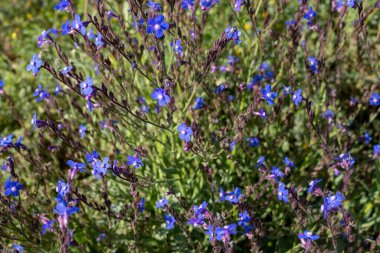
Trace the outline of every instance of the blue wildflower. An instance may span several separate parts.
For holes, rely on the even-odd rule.
[[[71,10],[71,5],[69,1],[67,0],[61,0],[58,4],[54,6],[54,10],[60,10],[60,12],[64,11],[65,10],[68,12],[72,11]]]
[[[296,22],[293,18],[293,20],[286,21],[285,23],[287,27],[288,27],[292,26],[296,24]]]
[[[145,198],[142,198],[140,202],[138,204],[138,208],[140,212],[144,212],[144,207],[145,209],[144,205],[145,207]]]
[[[205,105],[203,101],[203,97],[198,97],[197,99],[196,97],[195,106],[194,104],[193,109],[197,110],[203,108]]]
[[[174,228],[175,221],[176,222],[173,216],[167,214],[166,213],[164,217],[166,225],[166,229],[169,230],[170,230]]]
[[[274,100],[277,96],[277,94],[276,93],[271,91],[271,86],[272,85],[268,84],[265,86],[266,87],[261,90],[262,96],[263,99],[266,100],[269,105],[273,105],[274,104]]]
[[[265,156],[261,156],[257,161],[256,166],[256,168],[261,167],[265,161]]]
[[[109,167],[110,169],[109,159],[110,158],[106,157],[102,160],[104,161],[98,160],[91,164],[93,169],[92,171],[93,175],[99,179],[97,180],[101,180],[101,177],[103,177],[107,174],[108,170]]]
[[[132,166],[138,169],[143,166],[145,165],[143,164],[141,159],[137,156],[128,156],[127,161],[128,166]]]
[[[242,5],[243,7],[243,0],[235,0],[234,7],[234,9],[236,12],[240,12],[241,10]]]
[[[75,18],[72,22],[71,24],[72,30],[72,32],[74,28],[75,30],[80,32],[83,36],[86,36],[86,28],[82,22],[80,16],[77,14],[75,14]]]
[[[373,148],[373,152],[375,156],[379,156],[380,154],[380,145],[374,145]]]
[[[3,80],[0,80],[0,93],[2,91],[5,84]]]
[[[17,244],[13,244],[12,246],[12,250],[13,249],[17,251],[17,253],[23,253],[23,247],[21,245]]]
[[[13,135],[11,134],[6,137],[2,138],[0,136],[0,147],[5,147],[5,148],[10,146],[12,144],[13,140]]]
[[[36,112],[34,112],[31,122],[32,126],[33,126],[33,130],[35,130],[37,126],[37,119]]]
[[[34,54],[29,64],[26,69],[27,71],[31,71],[35,77],[38,74],[39,70],[43,63],[41,59],[39,58],[38,54]]]
[[[153,18],[150,18],[147,22],[147,33],[149,34],[154,33],[156,37],[157,38],[159,39],[163,37],[164,35],[164,31],[168,29],[169,28],[169,24],[164,21],[164,15],[160,14]]]
[[[61,26],[61,31],[62,35],[66,35],[70,33],[72,29],[71,25],[70,25],[71,23],[69,19],[67,19],[65,23]]]
[[[93,82],[92,80],[88,75],[86,79],[86,80],[81,82],[80,85],[81,92],[85,97],[86,95],[86,97],[91,95],[93,91],[92,84],[93,86]]]
[[[152,99],[157,100],[159,108],[164,106],[170,102],[170,98],[166,93],[164,89],[160,88],[155,88],[151,95],[151,97]]]
[[[315,74],[319,73],[318,72],[318,61],[315,57],[311,56],[309,57],[308,58],[308,64],[310,68],[314,73]]]
[[[216,239],[220,241],[224,240],[229,239],[230,235],[232,235],[237,234],[236,227],[237,229],[237,225],[235,224],[230,224],[223,227],[219,227],[215,228],[215,231]]]
[[[175,41],[177,42],[171,42],[170,45],[173,49],[176,54],[182,56],[184,52],[183,49],[183,47],[181,45],[181,40],[179,39],[177,40]]]
[[[204,12],[205,11],[209,9],[215,5],[218,1],[219,0],[201,0],[200,3],[201,8]]]
[[[259,139],[256,137],[249,137],[245,140],[248,142],[248,146],[251,147],[258,147],[259,143]]]
[[[236,187],[234,190],[234,191],[227,193],[225,195],[223,198],[223,199],[231,204],[238,204],[240,199],[244,196],[243,195],[240,188]]]
[[[307,193],[313,193],[315,189],[316,191],[317,187],[317,184],[321,181],[323,180],[321,179],[314,179],[316,180],[312,180],[309,184],[309,187],[307,191]]]
[[[372,138],[368,132],[365,132],[364,137],[363,136],[365,144],[369,144],[371,142]]]
[[[74,206],[69,208],[66,202],[67,201],[62,201],[58,203],[57,204],[55,208],[54,207],[54,212],[61,216],[66,218],[66,221],[69,215],[70,217],[70,215],[78,212],[79,210],[79,208]]]
[[[100,156],[99,155],[97,152],[97,151],[94,150],[92,153],[87,153],[86,155],[86,159],[87,163],[92,163],[98,159],[99,159]]]
[[[155,2],[151,0],[149,0],[147,4],[146,4],[148,8],[149,8],[153,11],[158,12],[162,11],[162,7],[161,7],[160,3]]]
[[[96,45],[98,50],[103,47],[104,47],[104,42],[102,36],[100,32],[98,32],[98,35],[95,39],[95,45]]]
[[[219,85],[217,85],[217,87],[214,91],[217,95],[221,94],[225,89],[225,86],[221,84]]]
[[[59,180],[56,187],[56,191],[58,194],[57,199],[56,197],[57,202],[59,202],[63,201],[66,195],[70,190],[70,186],[65,181],[61,180]]]
[[[225,29],[226,37],[227,40],[231,40],[235,41],[235,43],[236,45],[241,43],[240,36],[241,36],[241,32],[235,27],[229,27]]]
[[[71,168],[75,170],[78,170],[85,173],[86,172],[87,172],[85,168],[87,166],[83,163],[75,162],[71,160],[68,160],[66,164]]]
[[[4,185],[5,193],[4,191],[5,196],[15,196],[15,197],[19,195],[19,192],[23,187],[18,181],[12,182],[10,177],[5,181]]]
[[[82,140],[85,136],[86,130],[87,129],[86,126],[82,125],[80,125],[79,129],[79,133]]]
[[[181,3],[182,8],[185,10],[189,9],[194,6],[194,0],[183,0]]]
[[[43,99],[47,99],[49,98],[49,94],[45,88],[44,90],[42,84],[39,84],[37,89],[34,91],[33,96],[33,97],[37,97],[36,100],[38,102],[42,101]]]
[[[167,199],[163,198],[162,198],[156,202],[156,208],[160,208],[162,209],[166,207],[168,205],[169,201]]]
[[[295,105],[298,106],[300,102],[301,102],[303,97],[302,96],[302,91],[303,90],[299,89],[298,90],[294,92],[292,99]]]
[[[286,167],[288,167],[295,168],[295,164],[290,160],[289,159],[288,157],[285,157],[283,161],[285,163]]]
[[[345,198],[344,197],[340,192],[338,192],[334,195],[331,195],[327,197],[324,198],[324,203],[322,206],[322,210],[324,213],[324,217],[326,220],[327,212],[330,211],[334,211],[338,209],[342,204],[342,200],[343,202]]]
[[[305,13],[304,18],[305,19],[307,20],[307,24],[310,26],[312,24],[314,17],[318,16],[316,15],[318,14],[314,11],[313,10],[311,6],[310,6],[307,12]]]
[[[42,235],[43,235],[48,231],[52,231],[52,228],[53,224],[57,221],[55,220],[51,220],[49,221],[48,221],[42,225]]]
[[[370,105],[375,106],[379,106],[380,104],[380,95],[376,92],[374,93],[373,93],[369,100]]]
[[[284,202],[288,202],[288,190],[284,187],[286,186],[282,183],[280,183],[278,190],[278,198],[279,200],[283,200]]]
[[[191,137],[193,134],[192,128],[187,126],[185,123],[183,123],[177,127],[178,132],[179,130],[180,135],[180,139],[186,142],[189,142],[191,138]]]

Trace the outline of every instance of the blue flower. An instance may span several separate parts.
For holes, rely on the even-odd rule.
[[[36,76],[38,74],[39,70],[43,63],[41,59],[39,58],[38,54],[34,54],[29,64],[26,69],[28,71],[32,71],[33,75]]]
[[[363,136],[365,144],[369,144],[371,142],[372,138],[368,132],[365,132],[364,137]]]
[[[69,24],[71,23],[69,19],[67,19],[67,21],[62,25],[61,29],[62,35],[66,35],[70,33],[72,29],[71,25]]]
[[[149,8],[153,11],[159,12],[162,11],[162,7],[161,7],[160,3],[153,2],[152,0],[149,0],[147,4],[146,4],[148,8]]]
[[[71,25],[73,30],[74,29],[78,31],[84,36],[86,36],[86,28],[83,24],[79,15],[77,14],[75,14],[75,18],[72,22]]]
[[[225,89],[225,86],[220,84],[221,85],[218,85],[216,89],[214,91],[217,95],[221,94]]]
[[[145,22],[146,21],[142,18],[135,17],[134,20],[136,20],[132,22],[132,26],[135,27],[135,28],[138,32],[140,28],[142,28]]]
[[[57,221],[55,220],[51,220],[49,221],[48,221],[42,225],[42,234],[43,236],[46,232],[47,231],[52,231],[52,225]]]
[[[132,166],[138,169],[143,166],[144,166],[144,165],[141,160],[138,156],[128,156],[127,163],[130,166]]]
[[[33,96],[33,97],[37,97],[36,100],[38,102],[42,101],[43,99],[47,99],[49,98],[49,94],[45,88],[44,90],[41,84],[39,84],[37,89],[34,91]]]
[[[261,90],[262,96],[262,98],[267,101],[267,102],[269,105],[273,105],[274,104],[274,100],[277,96],[277,93],[271,91],[271,86],[272,85],[268,84]]]
[[[156,202],[156,208],[160,208],[162,209],[168,205],[169,201],[167,199],[163,198],[162,198]]]
[[[0,91],[2,91],[5,83],[4,82],[3,80],[0,80]]]
[[[355,159],[349,154],[351,153],[345,153],[340,155],[338,155],[340,156],[334,159],[337,160],[338,165],[345,169],[348,169],[354,166],[355,162]]]
[[[259,139],[256,137],[249,137],[245,140],[248,142],[248,146],[251,147],[258,147],[259,143]]]
[[[59,180],[56,187],[56,191],[58,194],[57,199],[56,197],[57,202],[59,202],[63,201],[66,195],[70,190],[70,186],[65,181],[61,180]]]
[[[223,199],[222,197],[220,198],[230,203],[231,204],[238,204],[240,199],[244,196],[243,195],[241,192],[240,188],[236,187],[234,190],[234,191],[227,193],[224,194]]]
[[[239,213],[238,215],[239,219],[238,224],[240,226],[244,229],[244,232],[248,232],[252,230],[254,226],[249,224],[251,219],[247,211],[242,212],[244,213]]]
[[[12,247],[12,248],[18,252],[19,253],[23,253],[23,247],[22,246],[17,244],[13,244]]]
[[[103,47],[104,47],[104,44],[102,36],[100,32],[98,32],[98,35],[95,39],[95,45],[96,45],[98,50]]]
[[[160,14],[153,18],[150,18],[147,22],[147,33],[150,34],[154,32],[155,36],[160,39],[161,38],[164,36],[164,31],[168,29],[169,28],[169,24],[164,21],[164,15]]]
[[[209,236],[209,241],[211,241],[213,239],[214,235],[213,231],[213,227],[212,225],[208,225],[207,229],[205,233],[205,234]]]
[[[280,177],[280,180],[283,176],[283,172],[277,167],[273,166],[271,169],[272,176],[277,182]]]
[[[286,186],[282,183],[280,183],[278,190],[278,198],[279,200],[283,200],[284,202],[288,202],[288,190],[284,187]]]
[[[58,4],[54,6],[54,10],[60,10],[61,13],[63,10],[67,10],[65,11],[70,12],[71,10],[71,5],[69,1],[67,0],[61,0]]]
[[[294,92],[292,99],[295,105],[298,106],[300,102],[301,102],[303,97],[302,96],[302,91],[303,90],[299,89],[298,90]]]
[[[32,127],[33,125],[33,130],[35,130],[37,126],[37,120],[36,116],[37,118],[35,111],[34,113],[31,121]]]
[[[111,10],[112,11],[108,11],[106,12],[107,16],[107,20],[110,20],[112,17],[117,18],[118,18],[118,15],[116,14]]]
[[[362,0],[347,0],[347,5],[351,8],[355,9],[359,4],[360,2],[361,4]]]
[[[201,205],[197,206],[198,205],[194,205],[193,208],[195,216],[197,216],[205,213],[207,209],[206,209],[208,204],[207,203],[206,201],[203,201]]]
[[[194,0],[183,0],[181,3],[182,8],[185,10],[186,10],[194,6]]]
[[[140,212],[144,212],[145,198],[142,198],[140,202],[138,203],[138,207]]]
[[[308,64],[311,69],[314,73],[315,74],[319,73],[318,72],[318,61],[315,57],[311,56],[309,57],[308,58]]]
[[[314,179],[316,180],[312,180],[309,184],[309,187],[307,191],[307,193],[313,193],[316,188],[317,190],[317,184],[321,181],[323,180],[321,179]]]
[[[286,87],[288,86],[283,86],[283,89],[284,95],[288,95],[292,93],[292,91],[291,86]]]
[[[95,150],[91,153],[87,153],[86,155],[86,159],[87,163],[91,163],[95,161],[97,160],[95,159],[99,159],[99,155]]]
[[[0,136],[0,147],[8,147],[12,144],[13,140],[13,135],[11,134],[6,137],[2,138]]]
[[[92,172],[94,176],[98,178],[98,180],[101,180],[101,177],[103,177],[107,174],[108,170],[109,167],[110,169],[109,159],[110,158],[106,157],[102,160],[104,161],[98,160],[96,162],[92,163],[92,168],[93,168]]]
[[[167,214],[166,213],[164,217],[166,225],[166,229],[169,230],[170,230],[174,228],[175,221],[176,222],[173,216]]]
[[[86,95],[86,97],[91,95],[93,91],[92,84],[93,86],[93,82],[92,80],[88,75],[86,79],[86,80],[81,82],[80,85],[81,92],[85,97]]]
[[[215,5],[218,1],[219,0],[201,0],[200,3],[201,8],[204,12],[205,11]]]
[[[85,168],[87,166],[83,163],[75,162],[71,160],[68,160],[66,164],[72,168],[72,169],[77,170],[78,170],[84,173],[87,172]]]
[[[315,17],[317,16],[317,13],[313,11],[312,7],[310,5],[308,12],[305,13],[304,18],[305,19],[307,20],[307,24],[310,26],[311,25],[314,18]]]
[[[309,230],[305,230],[304,233],[302,233],[298,234],[298,238],[300,239],[309,240],[316,240],[320,238],[319,236],[315,235],[312,234]]]
[[[69,215],[74,214],[78,212],[79,210],[79,208],[74,206],[72,207],[68,207],[67,203],[64,201],[60,201],[62,202],[57,203],[56,207],[54,208],[54,212],[61,216],[65,217],[67,219],[66,217],[71,216]]]
[[[86,126],[82,125],[80,125],[79,129],[79,133],[82,140],[85,136],[86,130]]]
[[[380,95],[376,92],[374,93],[373,93],[369,100],[370,105],[375,106],[379,106],[380,104]]]
[[[263,166],[262,165],[265,161],[265,156],[261,156],[257,161],[256,166],[256,168]]]
[[[197,99],[196,97],[195,105],[194,103],[193,109],[197,110],[203,108],[205,105],[203,99],[203,97],[198,97]]]
[[[373,151],[374,155],[380,155],[380,145],[374,145],[373,147]]]
[[[243,7],[243,1],[241,0],[235,0],[234,6],[234,10],[237,12],[240,12],[241,10],[242,5]]]
[[[206,223],[204,221],[204,217],[201,213],[200,215],[192,217],[187,223],[188,224],[193,226],[194,227],[202,226]]]
[[[327,197],[324,198],[324,202],[322,206],[322,210],[324,213],[324,218],[326,219],[328,210],[329,211],[334,211],[338,209],[342,204],[342,201],[345,199],[343,195],[339,192],[338,191],[335,195],[331,195]]]
[[[241,43],[240,36],[241,36],[241,32],[235,27],[229,27],[225,29],[226,37],[227,40],[234,40],[236,45]]]
[[[330,119],[331,121],[335,113],[330,110],[326,110],[326,111],[323,115],[323,117],[330,121]]]
[[[237,234],[236,227],[237,229],[237,225],[235,224],[231,224],[223,227],[219,227],[215,228],[215,231],[216,239],[220,241],[225,240],[223,239],[229,238],[230,235]]]
[[[172,42],[171,41],[170,46],[173,47],[174,52],[179,55],[182,56],[184,52],[183,49],[183,47],[181,45],[181,40],[179,39],[177,40],[175,41],[177,42]]]
[[[178,132],[179,130],[180,135],[180,139],[186,142],[189,142],[191,138],[191,137],[193,134],[192,128],[187,126],[185,123],[183,123],[177,127]]]
[[[285,157],[283,161],[285,163],[286,167],[288,167],[295,168],[295,164],[290,160],[289,159],[288,157]]]
[[[5,181],[4,186],[5,192],[5,196],[15,196],[15,197],[19,195],[19,191],[24,187],[21,184],[16,181],[14,182],[12,182],[10,177]]]
[[[54,43],[53,42],[53,40],[51,36],[49,35],[50,33],[53,34],[53,37],[56,37],[57,32],[56,29],[48,29],[47,31],[43,31],[39,37],[38,38],[37,46],[40,47]]]
[[[160,88],[155,88],[151,95],[151,97],[152,99],[157,100],[159,107],[163,107],[164,106],[170,102],[170,98],[166,93],[164,89]]]
[[[292,26],[296,24],[296,22],[293,18],[293,20],[286,21],[285,23],[287,27]]]

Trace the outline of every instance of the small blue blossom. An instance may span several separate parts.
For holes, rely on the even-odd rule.
[[[56,197],[57,202],[59,202],[63,201],[66,195],[70,190],[70,186],[65,181],[61,180],[59,180],[56,187],[56,191],[58,194],[57,199]]]
[[[65,10],[68,12],[72,11],[71,10],[71,5],[69,1],[67,0],[61,0],[58,4],[54,6],[54,10],[60,10],[60,12],[64,11]]]
[[[34,54],[29,64],[26,69],[27,71],[31,71],[35,77],[38,74],[39,70],[43,63],[41,59],[39,58],[38,54]]]
[[[285,163],[286,167],[288,167],[295,168],[295,164],[290,160],[289,159],[288,157],[285,157],[283,161]]]
[[[187,10],[194,6],[194,0],[183,0],[181,3],[182,8],[185,10]]]
[[[85,96],[87,97],[91,95],[93,91],[92,84],[93,86],[93,82],[92,79],[88,76],[84,82],[83,80],[80,84],[81,93]]]
[[[274,104],[274,100],[277,96],[277,93],[271,91],[271,86],[272,85],[268,84],[261,90],[262,96],[262,98],[267,101],[267,102],[269,105],[273,105]]]
[[[288,95],[292,93],[292,91],[291,86],[286,87],[288,86],[283,86],[283,89],[284,95]]]
[[[214,91],[217,95],[221,94],[225,89],[225,86],[221,84],[219,85],[217,85],[217,87]]]
[[[225,29],[226,37],[227,40],[231,40],[235,41],[235,43],[236,45],[241,43],[240,36],[241,36],[241,32],[235,27],[229,27]]]
[[[54,207],[54,212],[59,215],[65,218],[67,222],[68,215],[69,216],[78,212],[79,210],[79,208],[74,206],[69,208],[66,202],[67,201],[62,201],[58,203],[57,204],[55,208]]]
[[[52,228],[53,224],[57,221],[55,220],[52,220],[48,221],[42,225],[42,233],[40,234],[44,235],[47,231],[52,231]]]
[[[94,163],[92,162],[96,161],[97,158],[98,160],[100,156],[99,155],[97,152],[97,151],[94,150],[92,153],[87,153],[86,155],[86,159],[87,163]]]
[[[156,208],[160,208],[162,209],[166,207],[168,205],[169,201],[167,199],[163,198],[162,198],[156,202]]]
[[[309,57],[308,58],[308,64],[310,68],[314,73],[315,74],[319,73],[318,72],[318,61],[315,57],[311,56]]]
[[[358,5],[359,7],[359,4],[363,1],[361,0],[347,0],[347,6],[350,6],[348,7],[355,9]]]
[[[355,160],[349,153],[345,153],[340,155],[338,155],[340,156],[334,159],[337,160],[337,164],[343,168],[346,169],[348,169],[354,166],[355,162]]]
[[[46,31],[43,31],[39,37],[38,38],[37,46],[40,48],[40,47],[48,45],[53,43],[53,38],[48,34],[52,34],[55,39],[57,33],[56,29],[50,29]]]
[[[216,238],[218,241],[221,241],[229,238],[231,234],[232,235],[237,234],[236,227],[237,229],[237,225],[235,224],[231,224],[223,227],[219,227],[215,228],[215,232]]]
[[[77,170],[78,170],[84,173],[87,172],[85,168],[87,166],[83,163],[75,162],[71,160],[68,160],[66,164],[72,168],[72,169]]]
[[[35,111],[34,113],[31,121],[32,127],[33,125],[33,130],[35,130],[37,126],[37,116]]]
[[[151,0],[149,0],[147,4],[146,4],[148,8],[149,8],[153,11],[157,12],[161,12],[162,11],[162,7],[161,7],[160,3],[155,2]]]
[[[145,206],[145,198],[142,198],[140,202],[138,203],[138,207],[140,212],[144,212],[145,208],[144,210]]]
[[[191,137],[193,134],[192,128],[187,126],[185,123],[183,123],[177,127],[178,132],[179,130],[180,135],[180,139],[186,142],[189,142],[191,138]]]
[[[102,36],[100,32],[98,32],[98,35],[95,39],[95,45],[96,45],[98,50],[103,47],[104,47],[104,42]]]
[[[83,36],[86,36],[86,28],[82,22],[80,16],[77,14],[75,14],[75,19],[72,21],[71,25],[72,29],[71,32],[72,32],[74,28],[75,30],[80,32]]]
[[[293,20],[289,20],[285,22],[286,26],[288,27],[292,26],[296,24],[296,22],[293,18]]]
[[[302,91],[303,90],[299,89],[298,90],[294,92],[292,99],[295,105],[298,106],[300,102],[301,102],[303,97],[302,96]]]
[[[166,225],[166,229],[169,230],[170,230],[174,228],[175,221],[176,222],[173,216],[167,214],[166,213],[164,217]]]
[[[373,148],[373,152],[375,156],[379,156],[380,154],[380,145],[374,145]]]
[[[23,253],[23,247],[21,245],[17,244],[13,244],[12,247],[12,249],[17,251],[17,253]]]
[[[2,91],[5,84],[3,80],[0,80],[0,93]]]
[[[321,179],[314,179],[316,180],[312,180],[309,184],[309,187],[307,191],[307,193],[313,193],[316,188],[317,190],[317,184],[321,181],[323,180]]]
[[[218,1],[219,0],[201,0],[200,3],[201,8],[204,12],[205,11],[209,9],[215,5]]]
[[[371,142],[372,138],[368,132],[365,132],[364,136],[363,137],[365,144],[369,144]]]
[[[170,98],[166,93],[164,89],[160,88],[155,88],[151,95],[151,97],[152,99],[157,100],[159,108],[164,106],[170,102]]]
[[[86,126],[82,125],[80,125],[79,129],[79,133],[82,140],[85,136],[86,130],[87,129]]]
[[[241,10],[242,5],[243,7],[243,0],[235,0],[234,7],[234,9],[236,12],[240,12]]]
[[[205,213],[207,209],[206,209],[208,204],[207,203],[206,201],[203,201],[201,205],[197,206],[198,205],[194,205],[193,208],[195,216],[197,216]]]
[[[305,13],[304,18],[305,19],[307,20],[307,24],[310,26],[312,24],[314,17],[318,16],[316,15],[318,14],[314,11],[313,10],[311,6],[310,6],[307,12]]]
[[[1,136],[0,139],[0,147],[6,147],[4,148],[8,147],[12,144],[13,140],[13,135],[12,134],[8,135],[9,136],[2,138]]]
[[[157,38],[159,39],[163,37],[164,35],[164,31],[168,29],[169,28],[169,24],[164,21],[164,15],[160,14],[153,18],[150,18],[147,22],[147,33],[149,34],[154,33],[156,37]]]
[[[176,54],[182,56],[184,52],[183,47],[181,45],[181,40],[179,39],[177,40],[175,41],[177,42],[171,42],[170,45],[173,49]]]
[[[205,218],[201,213],[200,215],[192,217],[187,223],[188,224],[193,226],[194,227],[203,226],[205,224],[204,219]]]
[[[283,172],[277,167],[273,166],[271,169],[271,173],[272,173],[271,175],[277,182],[280,177],[280,180],[283,176]]]
[[[248,146],[251,147],[258,147],[259,143],[259,139],[256,137],[249,137],[245,140],[248,142]]]
[[[259,156],[261,157],[257,160],[256,167],[256,168],[261,167],[265,161],[265,156]]]
[[[16,181],[14,182],[12,182],[10,177],[5,181],[4,185],[5,193],[4,191],[5,196],[13,196],[17,197],[19,195],[19,191],[24,187],[21,184]]]
[[[205,234],[209,236],[209,241],[211,241],[214,237],[214,235],[213,230],[214,230],[212,225],[208,225],[207,229],[205,233]]]
[[[222,199],[230,203],[231,204],[238,204],[240,199],[244,196],[243,195],[240,188],[236,187],[234,190],[234,191],[222,194],[224,195]]]
[[[283,200],[284,202],[288,202],[288,190],[284,187],[286,186],[282,183],[280,183],[278,190],[278,198],[279,200]]]
[[[92,168],[93,168],[92,172],[95,177],[97,177],[98,180],[101,180],[101,177],[103,177],[107,174],[109,167],[110,169],[109,159],[110,158],[106,157],[102,160],[104,161],[98,160],[96,162],[92,163]]]
[[[71,24],[70,20],[68,18],[65,23],[61,26],[61,32],[63,36],[69,34],[71,32],[72,28],[70,24]]]
[[[35,91],[34,90],[33,97],[37,97],[36,100],[38,102],[42,101],[43,99],[47,99],[49,98],[49,94],[46,89],[43,89],[43,87],[40,83]]]
[[[316,240],[320,238],[319,236],[315,235],[314,235],[308,230],[306,230],[302,233],[298,234],[298,238],[300,239],[309,240]]]
[[[376,92],[374,93],[373,93],[369,100],[370,105],[373,106],[379,106],[380,104],[380,95]]]
[[[334,211],[338,209],[342,204],[342,200],[343,202],[345,198],[344,197],[340,192],[338,192],[334,195],[331,195],[327,197],[324,198],[324,203],[322,206],[322,210],[324,213],[324,218],[326,219],[328,210],[329,211]]]
[[[203,108],[205,105],[203,99],[203,97],[198,97],[197,99],[196,97],[195,105],[194,103],[193,109],[197,110]]]
[[[128,166],[132,166],[138,169],[143,166],[145,165],[143,164],[141,159],[137,156],[128,156],[127,161]]]

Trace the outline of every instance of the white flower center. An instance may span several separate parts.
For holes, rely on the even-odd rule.
[[[160,100],[164,98],[163,97],[160,93],[160,95],[158,95],[158,99]]]
[[[154,29],[157,30],[159,30],[161,28],[160,24],[156,24],[155,26],[154,24]]]

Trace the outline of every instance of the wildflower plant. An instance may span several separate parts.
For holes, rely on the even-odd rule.
[[[41,20],[25,37],[32,42],[21,45],[23,55],[14,56],[5,49],[17,43],[18,29],[4,31],[0,69],[0,183],[0,249],[30,252],[248,252],[322,251],[345,252],[378,251],[380,238],[379,208],[380,130],[379,46],[377,42],[379,1],[334,1],[330,3],[306,1],[220,1],[216,0],[144,1],[86,1],[56,0],[42,6],[49,17],[44,21],[40,10],[31,9],[32,14],[24,17]],[[5,24],[15,25],[9,13],[5,11]],[[12,60],[22,66],[14,73]],[[24,12],[17,5],[15,11]]]

